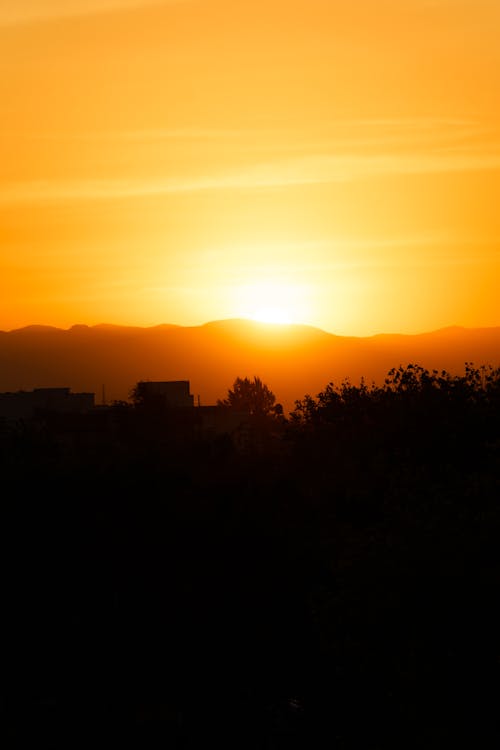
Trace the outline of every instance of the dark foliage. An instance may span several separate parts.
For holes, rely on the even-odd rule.
[[[269,388],[259,377],[255,376],[252,381],[248,377],[242,378],[238,377],[234,382],[232,389],[229,389],[226,398],[218,401],[218,405],[233,409],[236,411],[247,412],[253,416],[264,417],[274,415],[283,415],[283,409],[281,404],[277,404],[275,395]]]
[[[203,437],[185,412],[148,410],[121,404],[99,415],[51,416],[13,431],[3,429],[0,458],[6,558],[6,670],[5,731],[8,747],[88,747],[97,743],[113,746],[197,748],[209,745],[224,748],[449,748],[461,741],[478,748],[498,746],[500,681],[498,597],[500,593],[500,370],[467,366],[464,377],[433,372],[411,365],[391,371],[383,387],[330,383],[316,398],[304,397],[286,423],[271,420],[269,440],[240,449],[229,436]]]

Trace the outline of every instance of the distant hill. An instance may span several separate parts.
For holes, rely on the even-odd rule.
[[[131,389],[138,380],[190,380],[192,393],[204,404],[210,404],[223,397],[237,376],[260,376],[272,389],[287,411],[293,408],[294,401],[308,393],[314,396],[330,381],[339,382],[348,376],[356,384],[363,375],[367,382],[380,382],[390,368],[412,362],[431,369],[444,369],[454,373],[463,373],[465,361],[500,366],[500,327],[471,329],[453,327],[417,335],[379,335],[365,338],[337,336],[309,326],[293,325],[271,325],[244,320],[222,320],[195,327],[164,325],[146,328],[109,325],[86,326],[78,324],[67,330],[44,326],[32,326],[8,332],[0,332],[0,392],[51,386],[69,386],[75,391],[93,391],[99,404],[104,385],[106,400],[127,399]]]

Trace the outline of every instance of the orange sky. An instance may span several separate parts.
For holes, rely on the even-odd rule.
[[[4,0],[0,6],[0,330],[35,323],[59,325],[102,322],[152,325],[164,322],[192,325],[220,318],[248,316],[308,323],[341,334],[367,335],[378,332],[417,332],[449,325],[500,325],[500,2],[494,0],[54,0]]]

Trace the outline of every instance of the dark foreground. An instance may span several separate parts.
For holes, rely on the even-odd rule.
[[[7,657],[5,710],[6,747],[79,747],[131,745],[140,748],[389,748],[448,748],[461,741],[480,748],[500,746],[500,714],[500,415],[498,382],[439,397],[418,380],[414,393],[402,388],[393,401],[346,389],[339,399],[325,392],[323,406],[304,402],[294,423],[258,420],[244,449],[227,438],[203,439],[169,422],[166,416],[139,415],[123,408],[116,430],[93,440],[60,441],[49,426],[2,437],[2,499],[5,541],[4,649]]]

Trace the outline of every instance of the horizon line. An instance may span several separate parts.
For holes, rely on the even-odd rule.
[[[212,325],[223,324],[243,324],[262,329],[308,329],[339,338],[364,339],[385,336],[399,336],[412,337],[441,332],[454,330],[473,331],[500,328],[500,324],[496,325],[465,326],[456,324],[447,325],[412,333],[397,331],[384,331],[368,334],[343,334],[328,330],[313,324],[293,322],[268,322],[242,317],[230,317],[211,320],[202,323],[185,325],[174,323],[161,323],[150,325],[139,325],[135,324],[102,322],[97,324],[75,323],[67,327],[41,323],[33,323],[9,329],[0,329],[0,334],[8,334],[31,330],[47,330],[69,332],[75,329],[85,329],[89,330],[103,328],[150,330],[162,328],[171,328],[186,329],[201,328]]]

